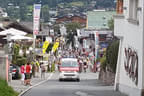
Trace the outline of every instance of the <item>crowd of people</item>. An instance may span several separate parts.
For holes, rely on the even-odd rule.
[[[26,86],[29,85],[31,86],[32,85],[31,82],[32,75],[34,77],[38,77],[38,75],[37,75],[40,71],[41,75],[41,78],[45,78],[45,72],[46,70],[44,64],[42,63],[39,64],[39,62],[36,62],[36,66],[32,66],[35,65],[30,63],[30,62],[27,62],[26,66],[25,64],[21,65],[20,69],[21,77],[21,84],[26,85]]]
[[[81,52],[77,50],[72,49],[74,50],[66,49],[68,50],[64,50],[60,58],[60,59],[63,58],[77,58],[78,60],[80,72],[86,72],[89,67],[92,72],[93,68],[92,70],[93,67],[93,63],[92,65],[93,60],[92,62],[89,57],[84,54],[81,54]],[[61,64],[58,64],[58,68],[59,70],[59,65]]]
[[[23,64],[20,69],[21,71],[21,83],[24,85],[30,85],[31,87],[30,79],[31,81],[32,73],[32,67],[30,63],[29,62],[25,65]]]
[[[38,74],[39,73],[41,74],[41,78],[45,78],[45,74],[46,70],[50,69],[49,70],[51,73],[52,71],[52,64],[55,63],[57,64],[59,70],[60,62],[59,63],[60,59],[60,58],[69,57],[73,57],[78,59],[79,66],[80,72],[87,72],[87,70],[89,67],[92,72],[93,65],[90,59],[91,58],[86,57],[88,56],[82,55],[76,50],[64,50],[60,57],[51,58],[54,62],[50,64],[48,64],[47,68],[48,67],[47,69],[46,69],[44,64],[42,63],[37,62],[39,61],[35,61],[35,64],[30,64],[30,63],[29,61],[26,65],[22,65],[20,69],[21,71],[21,81],[23,85],[30,85],[31,87],[31,81],[30,83],[32,76],[34,77],[38,77],[37,73]],[[50,63],[50,61],[48,62]]]

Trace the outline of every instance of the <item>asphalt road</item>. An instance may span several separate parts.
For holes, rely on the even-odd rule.
[[[58,77],[59,73],[57,72],[55,72],[51,78],[51,79],[44,83],[38,86],[34,87],[23,95],[24,96],[126,96],[118,92],[113,91],[113,86],[106,86],[103,84],[99,82],[101,81],[97,80],[97,75],[98,74],[89,72],[87,73],[81,73],[80,76],[80,80],[81,78],[80,82],[74,81],[63,81],[59,82]]]

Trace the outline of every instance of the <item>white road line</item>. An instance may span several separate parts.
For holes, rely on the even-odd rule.
[[[50,80],[53,75],[53,73],[51,73],[49,77],[45,80],[38,83],[30,87],[24,91],[19,94],[18,96],[21,96],[32,88],[41,84],[49,80],[49,78]]]

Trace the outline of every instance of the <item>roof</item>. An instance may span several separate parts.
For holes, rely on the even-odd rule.
[[[10,28],[14,28],[20,30],[21,30],[30,34],[34,33],[33,32],[32,29],[31,29],[28,27],[17,22],[13,22],[9,24],[5,27],[8,29]]]
[[[75,15],[70,18],[73,18],[77,17],[85,20],[87,19],[81,16]]]
[[[114,11],[105,11],[101,10],[103,11],[89,11],[87,14],[87,18],[88,22],[86,23],[88,23],[88,27],[90,28],[103,29],[107,29],[108,27],[108,21],[112,19],[114,14],[116,14],[116,12]]]

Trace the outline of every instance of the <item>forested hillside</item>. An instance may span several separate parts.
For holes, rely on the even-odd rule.
[[[85,3],[86,4],[88,4],[92,1],[96,1],[97,3],[98,5],[99,3],[98,7],[99,5],[102,6],[107,5],[105,7],[113,6],[114,5],[114,1],[116,0],[0,0],[0,6],[5,7],[6,7],[11,4],[13,4],[15,6],[19,6],[23,3],[25,3],[27,5],[33,5],[35,3],[41,3],[43,5],[47,4],[51,7],[55,7],[57,4],[62,3],[67,3],[81,1]]]
[[[33,9],[33,5],[34,3],[38,3],[42,4],[42,13],[40,14],[43,14],[44,18],[47,18],[44,20],[48,21],[49,17],[49,10],[52,8],[56,9],[57,8],[58,10],[58,7],[62,6],[62,8],[64,8],[68,6],[69,8],[73,6],[79,7],[77,8],[82,10],[79,10],[82,12],[83,10],[87,11],[88,8],[95,9],[113,8],[115,8],[115,4],[114,0],[0,0],[0,7],[5,8],[4,12],[5,11],[7,12],[9,17],[16,20],[18,19],[22,21],[32,21]]]

